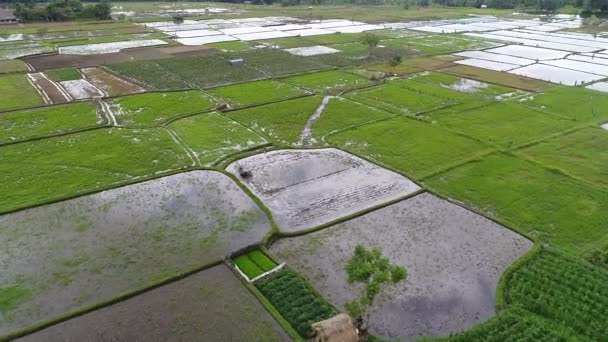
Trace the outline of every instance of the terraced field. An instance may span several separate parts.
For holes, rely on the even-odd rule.
[[[600,341],[607,340],[608,220],[608,93],[608,44],[603,36],[572,31],[584,23],[579,18],[461,17],[470,13],[491,14],[497,11],[436,7],[412,11],[394,6],[270,6],[174,3],[119,3],[115,11],[164,15],[107,22],[35,23],[0,28],[0,243],[0,340],[44,341],[169,340],[305,341],[318,331],[312,324],[350,311],[363,340],[514,341]],[[379,249],[389,263],[405,268],[406,280],[370,290],[377,296],[363,315],[349,310],[363,288],[349,283],[345,265],[358,246]],[[181,24],[166,18],[173,12],[188,16]]]

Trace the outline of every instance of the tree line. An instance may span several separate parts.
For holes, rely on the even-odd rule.
[[[36,1],[28,0],[20,0],[15,2],[15,10],[14,14],[21,22],[38,21],[47,21],[51,22],[72,20],[77,19],[89,19],[106,20],[111,19],[111,5],[108,1],[103,1],[93,4],[84,5],[80,0],[53,0],[45,5],[39,5]]]

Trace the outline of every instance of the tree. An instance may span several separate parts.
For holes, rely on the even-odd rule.
[[[369,55],[367,56],[371,56],[373,48],[375,47],[379,44],[380,40],[379,36],[376,35],[371,33],[365,33],[361,38],[361,43],[368,46],[369,48]]]
[[[396,67],[402,63],[402,57],[398,55],[396,55],[389,60],[389,65],[391,68],[393,75],[394,73],[394,71],[395,67]]]
[[[358,283],[363,283],[365,287],[364,291],[359,298],[345,304],[345,306],[349,314],[356,319],[362,332],[366,330],[369,317],[369,308],[373,303],[376,296],[387,284],[395,284],[403,280],[407,277],[407,272],[405,268],[401,266],[391,265],[389,259],[383,256],[381,250],[377,248],[373,248],[369,251],[359,243],[355,248],[353,255],[347,262],[345,268],[347,276],[347,281],[349,284]]]

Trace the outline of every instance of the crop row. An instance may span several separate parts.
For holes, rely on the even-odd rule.
[[[255,285],[260,291],[301,336],[305,337],[309,335],[311,331],[311,324],[331,317],[336,313],[334,308],[329,305],[325,300],[316,295],[312,289],[301,278],[291,271],[287,269],[282,270],[268,276],[256,282]]]
[[[608,272],[567,256],[551,251],[545,251],[514,273],[507,286],[508,290],[508,302],[517,304],[532,312],[571,328],[578,333],[594,340],[601,341],[608,340],[608,285]]]
[[[277,266],[276,263],[269,258],[262,252],[258,250],[253,251],[239,256],[234,259],[234,262],[243,273],[250,279],[252,279],[260,275],[273,269]]]

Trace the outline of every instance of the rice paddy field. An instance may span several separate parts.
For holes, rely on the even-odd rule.
[[[345,266],[358,245],[379,249],[391,264],[407,269],[405,280],[380,287],[364,315],[354,317],[362,341],[603,341],[607,339],[608,221],[608,43],[604,34],[575,16],[536,17],[497,10],[438,6],[406,9],[395,6],[293,6],[210,3],[127,3],[113,3],[114,20],[65,23],[29,23],[0,27],[0,246],[0,341],[103,341],[110,340],[299,341],[315,338],[313,324],[350,311],[348,302],[360,296],[363,287],[348,282]],[[366,45],[368,35],[376,36],[378,44]],[[181,24],[170,19],[175,14],[186,16]]]

